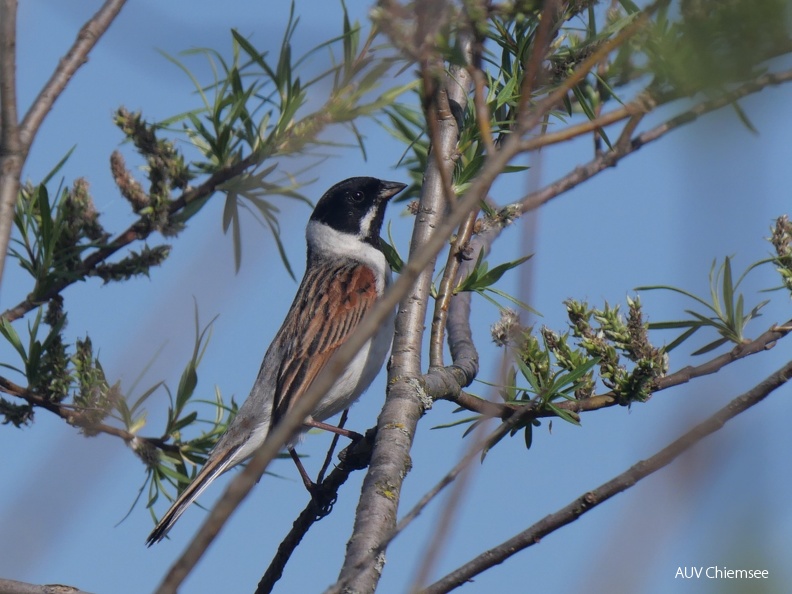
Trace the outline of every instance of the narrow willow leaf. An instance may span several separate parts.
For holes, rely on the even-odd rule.
[[[688,329],[687,331],[683,333],[664,348],[665,352],[670,352],[689,338],[697,331],[702,327],[697,325]]]
[[[708,344],[703,347],[692,353],[693,356],[696,356],[707,353],[719,347],[729,341],[729,339],[724,337]]]
[[[431,427],[432,430],[437,429],[449,428],[477,421],[481,419],[481,415],[474,415],[476,416],[469,417],[448,423],[434,426]]]
[[[580,422],[579,417],[577,414],[559,407],[548,401],[547,405],[558,417],[566,421],[575,425],[580,426]]]

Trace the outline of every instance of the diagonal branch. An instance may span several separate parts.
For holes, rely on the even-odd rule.
[[[56,415],[66,421],[70,425],[87,430],[92,434],[102,433],[120,438],[135,451],[141,441],[164,451],[178,452],[179,448],[173,444],[169,444],[160,438],[153,438],[141,437],[127,430],[103,423],[98,423],[93,420],[81,410],[73,406],[51,401],[28,389],[18,385],[4,377],[0,376],[0,392],[23,399],[29,404],[35,407],[42,408]]]
[[[628,489],[644,478],[663,468],[704,438],[722,428],[727,422],[760,402],[775,390],[785,384],[792,376],[792,360],[755,387],[734,399],[716,413],[646,460],[640,461],[624,472],[589,492],[510,539],[483,553],[423,590],[420,594],[443,594],[467,582],[484,571],[503,562],[517,553],[537,543],[545,536],[575,521],[581,516],[616,495]]]
[[[23,119],[20,128],[20,138],[26,154],[40,126],[54,104],[78,69],[87,62],[89,54],[99,40],[105,33],[125,4],[127,0],[106,0],[103,5],[81,29],[73,45],[61,60],[49,80],[42,89]]]
[[[702,102],[659,125],[636,136],[629,142],[620,142],[611,150],[600,155],[544,188],[528,195],[512,205],[505,207],[513,213],[521,214],[537,208],[547,202],[593,177],[604,170],[615,166],[621,159],[674,130],[695,121],[700,117],[729,105],[744,97],[761,91],[770,86],[775,86],[792,81],[792,69],[782,72],[764,74],[732,91],[710,100]],[[562,140],[565,130],[553,135],[523,142],[523,148],[531,150]],[[604,122],[613,117],[615,121],[628,117],[632,108],[626,107],[601,117]],[[575,135],[586,132],[596,120],[576,126]]]
[[[280,577],[293,552],[311,527],[326,514],[321,513],[313,496],[305,508],[294,522],[292,528],[279,546],[276,554],[259,583],[255,594],[269,594]],[[346,481],[353,471],[366,468],[370,461],[376,427],[368,430],[363,438],[353,443],[339,453],[340,462],[326,478],[318,486],[321,490],[320,496],[322,500],[334,502],[340,488]]]

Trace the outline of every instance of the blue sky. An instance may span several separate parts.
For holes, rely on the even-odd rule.
[[[677,131],[544,207],[530,225],[527,219],[504,232],[491,261],[505,261],[532,251],[530,304],[544,315],[537,323],[564,329],[563,300],[570,297],[620,304],[640,284],[673,284],[705,295],[711,261],[731,255],[738,270],[769,254],[764,240],[775,217],[789,211],[791,120],[785,116],[792,89],[781,87],[749,98],[741,104],[760,133],[751,134],[728,109]],[[677,566],[712,566],[769,569],[768,592],[781,592],[792,577],[785,566],[792,543],[792,516],[787,508],[790,387],[784,387],[672,465],[459,590],[474,593],[532,590],[538,592],[721,592],[723,582],[674,580]],[[141,385],[164,379],[174,388],[192,348],[194,297],[204,322],[219,314],[199,376],[199,392],[210,398],[216,387],[241,402],[297,287],[279,263],[272,238],[253,221],[244,221],[243,268],[234,275],[231,241],[221,231],[222,200],[218,195],[174,244],[173,256],[148,279],[101,287],[93,280],[66,290],[70,340],[89,333],[110,377],[128,387],[158,352]],[[30,428],[0,430],[2,481],[0,485],[0,576],[29,582],[70,584],[95,593],[151,592],[205,517],[198,507],[187,511],[166,542],[147,550],[143,544],[152,524],[142,504],[119,526],[145,476],[141,462],[117,439],[105,435],[88,439],[42,410]],[[80,175],[88,178],[105,227],[122,231],[133,219],[109,176],[109,155],[123,140],[111,120],[119,104],[157,120],[197,105],[190,81],[155,50],[173,53],[198,46],[228,50],[233,26],[257,45],[277,51],[288,3],[212,2],[131,2],[56,104],[33,147],[24,177],[37,181],[76,143],[75,152],[62,172],[67,184]],[[581,428],[558,422],[537,431],[530,452],[520,438],[502,443],[477,467],[435,577],[526,527],[656,451],[784,363],[784,341],[772,352],[740,362],[714,377],[656,395],[648,404],[587,414]],[[270,469],[284,478],[265,477],[231,520],[182,589],[184,593],[251,592],[307,496],[290,462],[278,462]],[[69,3],[41,0],[19,6],[19,111],[27,107],[98,2]],[[336,580],[363,474],[345,485],[333,514],[315,526],[289,565],[278,592],[317,592]],[[431,431],[430,427],[453,420],[451,404],[438,402],[421,423],[402,500],[404,512],[452,466],[468,445],[457,429]],[[305,190],[315,200],[332,183],[356,174],[406,181],[405,172],[393,169],[403,149],[367,122],[369,161],[352,149],[311,169],[318,181]],[[435,528],[443,500],[434,503],[390,549],[380,593],[404,592]],[[492,196],[503,205],[524,195],[531,183],[547,184],[592,156],[589,141],[546,150],[533,170],[537,178],[514,174],[496,184]],[[301,20],[294,44],[307,48],[338,33],[342,16],[336,2],[298,1]],[[284,243],[299,278],[304,261],[303,227],[311,211],[304,204],[282,200]],[[498,318],[496,309],[482,301],[475,312],[474,329],[482,354],[482,379],[496,379],[501,355],[489,345],[488,327]],[[384,392],[384,373],[352,411],[349,426],[361,430],[374,424]],[[690,303],[655,292],[641,295],[652,320],[676,318]],[[749,337],[790,318],[788,297],[776,292],[764,316],[749,328]],[[21,271],[10,265],[0,295],[2,310],[18,302],[31,289]],[[766,298],[755,291],[778,283],[770,269],[759,269],[744,284],[747,304]],[[401,252],[407,252],[411,221],[397,207],[388,212]],[[167,403],[164,393],[150,403],[146,436],[160,433]],[[329,438],[309,435],[301,449],[318,466]],[[704,339],[671,355],[672,371],[699,359],[687,357]],[[222,493],[222,479],[201,498],[208,505]],[[516,293],[518,274],[504,278],[503,289]],[[364,3],[349,3],[353,15],[365,19]],[[650,116],[655,123],[677,112],[680,106]],[[488,388],[480,383],[471,390],[486,396]],[[3,345],[0,360],[11,359]]]

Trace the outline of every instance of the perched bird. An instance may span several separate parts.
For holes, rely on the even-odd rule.
[[[249,458],[264,441],[270,430],[305,392],[336,350],[345,342],[390,283],[390,270],[380,246],[380,233],[387,201],[405,188],[405,184],[368,177],[354,177],[332,186],[317,203],[307,227],[307,264],[305,273],[294,300],[281,327],[267,351],[252,390],[227,429],[211,452],[205,465],[162,518],[147,540],[148,546],[162,540],[176,521],[214,479],[227,470]],[[381,368],[391,345],[393,334],[393,315],[362,348],[322,398],[305,424],[311,426],[349,407],[371,383]]]

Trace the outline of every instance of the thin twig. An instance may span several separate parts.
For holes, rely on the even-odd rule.
[[[631,142],[618,144],[611,150],[600,155],[539,191],[529,194],[516,203],[505,208],[522,214],[535,209],[572,188],[580,184],[606,169],[614,166],[624,157],[635,152],[647,144],[682,126],[693,122],[703,115],[715,111],[748,95],[759,92],[770,86],[775,86],[792,81],[792,69],[777,73],[768,73],[740,86],[736,89],[717,98],[702,102],[659,125],[634,137]]]
[[[341,436],[339,433],[333,433],[333,435],[330,446],[326,454],[325,459],[317,476],[316,483],[320,485],[323,481],[326,473],[332,462],[333,455],[336,447]],[[349,414],[349,410],[347,407],[342,413],[337,426],[342,429],[345,425]]]
[[[559,0],[546,0],[543,4],[541,15],[535,35],[531,53],[527,58],[527,62],[524,66],[524,76],[521,84],[520,99],[517,110],[519,120],[522,114],[526,113],[531,102],[533,93],[540,85],[541,66],[544,61],[553,38],[552,33],[558,23],[556,17],[559,7]]]
[[[62,93],[73,76],[80,67],[87,62],[89,54],[99,40],[105,33],[126,3],[126,0],[107,0],[102,6],[82,28],[72,46],[59,62],[58,66],[27,112],[20,126],[20,137],[26,152],[29,148],[40,126],[57,99]]]
[[[320,514],[315,498],[311,498],[305,508],[294,522],[290,531],[280,544],[276,554],[261,579],[257,587],[256,594],[270,594],[275,584],[281,577],[286,565],[296,548],[312,526],[327,514]],[[369,464],[375,429],[369,429],[363,438],[345,448],[339,455],[340,462],[320,485],[321,493],[324,500],[334,501],[340,488],[346,481],[353,471],[363,469]]]
[[[49,411],[66,421],[69,425],[88,430],[92,434],[102,433],[122,439],[125,443],[129,444],[136,441],[145,442],[161,450],[171,452],[179,452],[178,446],[166,443],[163,439],[142,437],[123,429],[91,420],[90,415],[74,406],[53,402],[28,389],[18,385],[4,377],[0,376],[0,392],[23,399],[30,405]]]
[[[466,252],[479,212],[478,208],[470,212],[460,226],[455,239],[450,249],[442,279],[438,286],[438,294],[436,299],[430,335],[430,367],[443,367],[443,352],[444,334],[450,303],[454,295],[454,289],[460,279],[458,273],[459,267],[462,259],[471,257]]]
[[[518,552],[538,543],[544,537],[573,522],[602,503],[633,486],[639,481],[666,466],[701,440],[722,428],[727,422],[760,402],[775,390],[785,384],[792,376],[792,360],[750,390],[737,397],[713,415],[649,458],[637,463],[616,477],[579,497],[565,507],[550,515],[508,540],[478,556],[423,590],[420,594],[443,594],[463,584],[490,568],[507,560]]]

